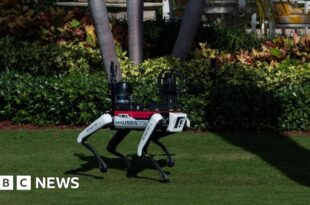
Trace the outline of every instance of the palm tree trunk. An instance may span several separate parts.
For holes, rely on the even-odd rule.
[[[136,65],[141,64],[143,61],[143,0],[127,0],[127,7],[128,23],[128,27],[129,49],[129,57],[132,62]]]
[[[115,64],[118,68],[116,77],[117,81],[121,80],[121,71],[117,57],[116,51],[114,43],[114,39],[110,28],[109,19],[107,9],[105,5],[105,0],[88,0],[90,11],[92,15],[95,25],[98,41],[105,69],[108,75],[109,80],[110,78],[110,68],[111,62],[114,62],[114,66]]]
[[[205,0],[189,0],[186,7],[183,19],[178,35],[176,42],[173,49],[172,56],[182,58],[180,59],[185,60],[187,59],[192,46],[193,41],[197,30],[199,26],[200,22],[205,6]]]

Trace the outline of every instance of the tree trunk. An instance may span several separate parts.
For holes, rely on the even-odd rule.
[[[143,0],[127,0],[127,7],[128,23],[128,27],[129,49],[129,57],[132,62],[136,65],[141,64],[143,61]]]
[[[96,30],[98,41],[100,48],[101,53],[103,60],[104,66],[110,80],[110,67],[112,60],[114,63],[114,65],[116,65],[118,69],[117,70],[117,76],[116,74],[117,81],[121,81],[121,71],[119,63],[117,59],[116,48],[115,50],[114,40],[110,27],[108,14],[107,9],[105,5],[105,0],[88,0],[90,11],[92,15],[94,22]]]
[[[193,42],[195,35],[200,23],[200,20],[202,16],[205,6],[205,0],[189,0],[186,7],[183,19],[178,35],[176,42],[173,49],[172,56],[181,58],[182,60],[186,60],[192,47]]]

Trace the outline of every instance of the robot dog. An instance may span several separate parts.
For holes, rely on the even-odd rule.
[[[116,75],[117,69],[112,61],[110,69],[111,79],[109,84],[110,90],[110,95],[112,103],[112,109],[101,116],[81,132],[76,141],[81,144],[93,153],[97,158],[101,172],[106,172],[108,167],[107,166],[94,147],[87,143],[87,139],[95,132],[102,128],[109,128],[117,131],[107,145],[107,150],[111,153],[119,157],[124,163],[129,170],[131,168],[131,164],[128,158],[116,150],[118,146],[131,130],[144,130],[143,134],[137,149],[137,156],[146,160],[156,169],[160,172],[160,182],[169,182],[169,178],[168,176],[154,159],[147,154],[147,150],[150,142],[153,142],[159,146],[165,153],[167,157],[167,163],[170,168],[174,165],[174,161],[166,146],[158,140],[163,137],[173,133],[181,132],[190,126],[190,122],[185,113],[180,112],[177,103],[177,96],[179,92],[176,87],[177,83],[177,76],[172,72],[161,73],[158,79],[158,84],[161,103],[155,106],[147,108],[142,108],[132,102],[132,84],[125,82],[116,82]]]

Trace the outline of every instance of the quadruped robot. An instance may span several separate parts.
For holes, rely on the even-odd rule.
[[[153,142],[161,148],[165,153],[167,157],[167,165],[170,167],[174,166],[174,161],[166,146],[159,141],[162,137],[175,133],[181,132],[190,126],[190,122],[185,113],[180,112],[177,103],[177,97],[179,93],[177,89],[177,77],[174,72],[171,71],[159,74],[158,81],[159,94],[161,102],[154,106],[146,107],[142,107],[133,103],[132,98],[133,89],[131,84],[126,82],[117,82],[116,77],[117,67],[114,67],[113,61],[111,64],[110,71],[111,79],[109,84],[111,101],[112,101],[112,109],[101,116],[81,132],[76,141],[81,144],[93,153],[97,158],[101,172],[106,172],[108,168],[106,164],[100,156],[94,147],[87,143],[87,139],[95,132],[102,128],[109,128],[117,131],[116,132],[107,145],[107,150],[121,159],[129,171],[132,166],[130,161],[127,157],[116,150],[118,146],[131,130],[144,130],[143,134],[137,148],[137,156],[144,159],[160,172],[160,182],[169,182],[169,177],[162,169],[156,160],[147,154],[147,150],[150,142]]]

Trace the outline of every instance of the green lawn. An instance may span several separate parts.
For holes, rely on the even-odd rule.
[[[34,189],[30,191],[0,191],[0,204],[62,204],[147,205],[160,205],[173,204],[177,205],[234,204],[310,204],[310,137],[297,137],[291,138],[273,134],[245,134],[183,133],[167,137],[162,140],[175,155],[176,163],[173,168],[164,167],[164,170],[170,173],[171,182],[167,184],[158,183],[159,175],[157,171],[149,168],[146,164],[140,165],[142,169],[136,178],[127,178],[124,168],[118,159],[107,153],[105,147],[112,136],[112,131],[101,131],[93,136],[89,140],[105,158],[110,167],[107,173],[101,173],[97,167],[95,159],[88,150],[76,143],[76,138],[80,130],[66,130],[22,131],[0,131],[0,175],[31,175],[35,177],[68,177],[79,176],[80,189],[54,189],[50,190],[40,189]],[[120,146],[119,151],[134,157],[141,132],[132,132]],[[155,145],[151,145],[149,150],[162,163],[166,159]]]

